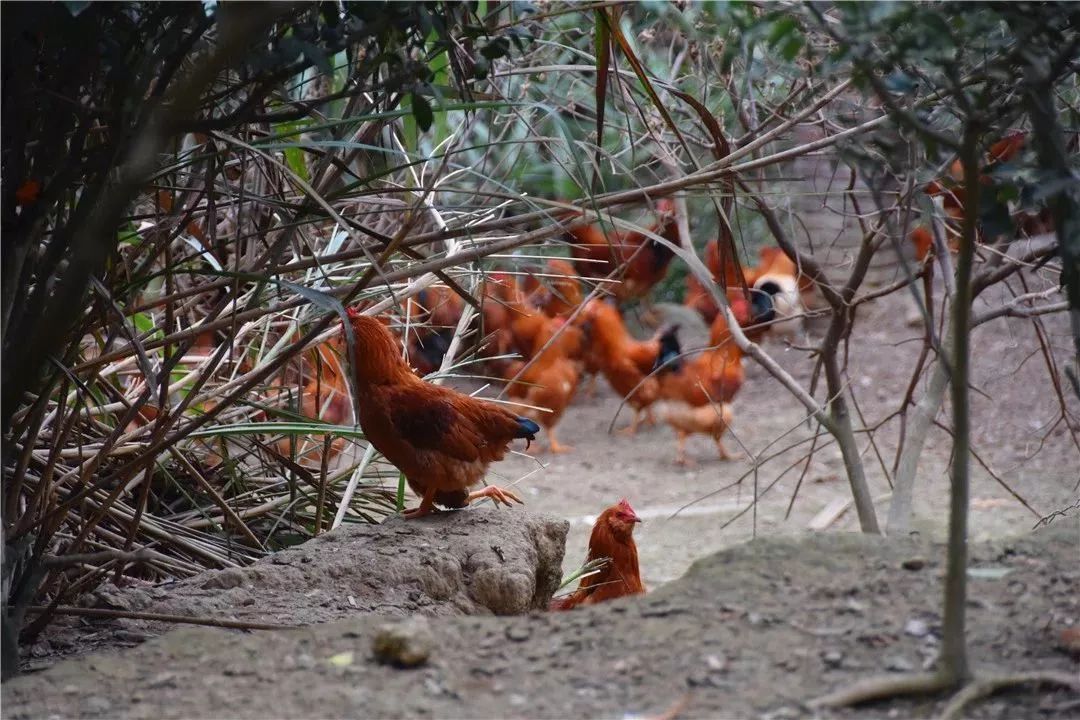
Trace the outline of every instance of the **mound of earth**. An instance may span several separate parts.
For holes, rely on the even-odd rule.
[[[418,522],[395,516],[378,525],[347,525],[303,544],[274,554],[246,567],[206,572],[178,582],[118,588],[108,584],[84,599],[87,606],[127,611],[243,621],[251,623],[300,626],[326,622],[365,613],[392,615],[513,615],[546,608],[560,581],[568,522],[547,516],[481,507],[474,510],[441,513]],[[129,619],[64,620],[48,630],[42,642],[28,651],[36,661],[117,645],[131,645],[171,628],[163,623]]]
[[[686,576],[650,594],[565,613],[539,613],[514,617],[437,617],[429,619],[431,656],[417,669],[400,669],[376,661],[372,646],[388,619],[378,614],[357,614],[341,621],[294,630],[242,634],[203,628],[177,630],[129,651],[84,657],[4,684],[3,699],[6,717],[280,717],[303,716],[430,717],[629,717],[633,716],[798,718],[815,716],[804,701],[871,675],[919,670],[931,661],[939,648],[943,548],[924,539],[871,537],[852,534],[819,534],[756,540],[695,562]],[[1060,644],[1061,632],[1080,625],[1077,519],[1065,518],[1024,538],[972,546],[968,624],[971,655],[977,671],[1046,670],[1076,674],[1077,663]],[[1030,717],[1076,712],[1078,698],[1063,689],[996,696],[970,708],[967,718]],[[940,711],[944,697],[816,715],[820,717],[927,717]],[[487,545],[486,539],[442,538],[437,543]]]

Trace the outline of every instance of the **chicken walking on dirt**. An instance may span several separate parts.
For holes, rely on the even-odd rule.
[[[652,425],[656,424],[650,407],[658,399],[659,381],[651,375],[654,369],[666,363],[671,358],[664,353],[677,327],[666,327],[650,340],[637,340],[629,333],[617,307],[602,300],[595,299],[588,302],[579,317],[580,322],[590,326],[590,341],[598,366],[614,391],[626,399],[635,412],[630,426],[619,431],[624,434],[635,435],[642,421]]]
[[[549,606],[550,610],[568,610],[581,605],[589,605],[629,595],[644,594],[646,590],[641,580],[637,549],[633,536],[634,526],[641,521],[627,500],[623,499],[619,503],[604,510],[594,524],[590,537],[587,562],[606,558],[609,562],[600,571],[582,578],[576,591],[570,595],[553,599]]]
[[[530,327],[535,319],[540,321],[539,327],[529,328],[530,332],[523,340],[518,340],[518,348],[527,361],[518,360],[505,362],[503,373],[509,384],[507,390],[509,396],[522,401],[527,407],[522,409],[523,415],[535,420],[545,430],[548,440],[548,447],[552,453],[562,453],[574,449],[559,442],[554,431],[576,391],[580,380],[579,358],[582,350],[583,334],[579,328],[567,324],[561,318],[552,318],[535,311],[530,315],[522,315],[513,322],[515,338],[519,335],[518,326]]]
[[[403,473],[410,487],[422,499],[419,507],[405,512],[405,518],[417,518],[434,512],[436,504],[451,508],[460,508],[479,498],[489,497],[497,504],[524,503],[514,492],[491,485],[472,493],[468,489],[482,481],[490,464],[503,458],[513,439],[533,440],[540,429],[534,421],[516,415],[497,405],[428,383],[416,376],[402,359],[394,337],[380,321],[350,308],[349,315],[357,346],[354,373],[354,391],[357,397],[360,424],[369,442]]]

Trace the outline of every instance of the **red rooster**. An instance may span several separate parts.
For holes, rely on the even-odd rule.
[[[589,605],[629,595],[644,594],[646,589],[641,581],[637,550],[633,535],[634,526],[641,521],[627,500],[623,499],[617,504],[604,510],[594,524],[590,538],[587,562],[605,558],[610,561],[599,572],[582,578],[576,591],[570,595],[553,599],[549,606],[550,610],[568,610],[578,606]]]

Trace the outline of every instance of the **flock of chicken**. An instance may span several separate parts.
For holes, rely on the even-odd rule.
[[[521,500],[512,491],[495,487],[469,490],[482,481],[491,462],[501,459],[514,439],[532,440],[544,430],[551,453],[572,450],[559,442],[555,430],[583,381],[593,387],[600,374],[634,411],[633,421],[620,432],[634,434],[644,423],[655,424],[654,412],[676,432],[676,463],[685,464],[685,443],[692,433],[712,437],[723,460],[729,458],[721,440],[733,418],[730,404],[744,382],[742,353],[711,292],[724,291],[732,315],[751,341],[767,333],[791,334],[805,308],[815,305],[813,283],[780,248],[762,247],[757,266],[742,268],[715,239],[705,246],[704,259],[716,287],[708,289],[689,275],[684,303],[710,325],[709,344],[690,357],[683,354],[676,326],[661,327],[652,338],[638,339],[629,331],[619,306],[626,301],[645,300],[667,273],[680,241],[673,203],[665,198],[656,203],[657,219],[649,233],[606,231],[593,224],[570,222],[564,238],[572,257],[549,260],[542,270],[520,276],[506,272],[489,272],[481,288],[473,347],[487,374],[505,383],[505,391],[517,404],[517,411],[424,381],[423,377],[441,368],[463,320],[466,302],[450,287],[432,286],[407,301],[403,334],[392,328],[390,317],[370,317],[349,309],[358,350],[354,365],[346,362],[340,337],[313,349],[302,362],[270,383],[270,397],[294,397],[290,388],[301,387],[298,413],[335,425],[351,421],[350,382],[363,431],[376,450],[399,469],[422,502],[405,516],[416,519],[434,511],[436,505],[455,509],[483,497],[508,505]],[[632,532],[639,518],[625,500],[600,513],[590,539],[588,561],[610,560],[604,568],[583,578],[576,592],[553,603],[558,610],[642,591]],[[954,253],[965,202],[960,167],[956,164],[922,191],[939,201],[943,210],[942,241],[935,243],[933,226],[917,225],[908,237],[929,293],[935,246]],[[344,438],[325,444],[286,436],[266,448],[300,463],[324,463],[343,451]],[[993,185],[993,170],[1016,157],[1026,144],[1026,134],[1013,131],[989,147],[979,183]],[[1014,212],[1012,220],[1018,234],[1037,235],[1054,229],[1048,209],[1038,213]],[[209,356],[215,346],[211,333],[200,337],[195,349]],[[157,409],[146,405],[133,425],[153,421]],[[1072,136],[1070,151],[1075,151],[1079,136]]]
[[[637,339],[628,329],[618,304],[633,299],[645,300],[666,274],[679,241],[672,204],[665,199],[656,203],[659,217],[651,232],[667,240],[663,243],[637,232],[602,231],[597,225],[573,224],[566,233],[573,259],[550,259],[541,271],[518,277],[501,271],[488,274],[483,285],[477,349],[485,373],[506,383],[506,394],[523,406],[520,412],[540,425],[547,435],[547,449],[556,454],[573,449],[559,442],[555,430],[583,380],[592,394],[599,374],[634,412],[631,424],[620,432],[634,435],[644,423],[655,424],[654,404],[661,403],[660,416],[675,431],[678,441],[676,463],[686,464],[685,443],[691,433],[711,436],[722,459],[729,458],[721,439],[732,417],[729,404],[743,383],[742,350],[733,342],[727,322],[701,284],[689,277],[686,303],[711,324],[709,345],[693,357],[684,358],[676,324],[660,329],[651,339]],[[759,266],[740,270],[734,262],[722,262],[716,240],[706,245],[706,264],[717,280],[723,280],[734,315],[751,338],[795,321],[776,322],[800,314],[807,285],[789,258],[777,248],[764,248]],[[450,288],[435,287],[420,294],[411,310],[407,359],[422,376],[438,370],[466,305]]]
[[[724,292],[733,317],[752,341],[769,332],[791,333],[804,309],[813,304],[813,285],[779,247],[762,248],[757,266],[742,268],[716,240],[705,246],[705,261],[716,287],[708,288],[689,276],[684,304],[698,312],[710,328],[708,345],[692,355],[683,355],[677,326],[662,327],[649,339],[636,338],[628,329],[619,305],[631,300],[645,300],[667,273],[680,241],[673,204],[665,199],[656,203],[657,219],[648,233],[612,231],[578,221],[569,223],[565,239],[572,257],[549,259],[541,271],[520,275],[498,271],[489,273],[481,287],[474,331],[467,334],[486,374],[503,382],[506,394],[518,404],[515,410],[425,381],[423,377],[452,362],[447,350],[461,343],[459,328],[467,325],[466,304],[454,288],[434,285],[406,302],[404,333],[395,332],[388,317],[371,317],[349,310],[358,350],[351,383],[363,431],[376,450],[401,471],[421,503],[405,515],[417,519],[440,507],[459,508],[481,497],[508,505],[522,502],[513,491],[495,487],[470,490],[481,483],[491,462],[501,459],[515,438],[532,442],[543,430],[551,453],[572,450],[559,442],[555,430],[584,380],[594,385],[599,374],[633,410],[633,420],[621,432],[635,434],[644,423],[655,424],[654,412],[676,432],[676,463],[686,463],[685,444],[692,433],[712,437],[723,460],[729,457],[721,440],[733,418],[730,404],[744,382],[742,351],[733,339],[727,313],[719,312],[712,292]],[[555,610],[643,592],[632,531],[640,519],[625,499],[601,513],[590,536],[588,562],[608,560],[602,568],[583,577],[576,591],[552,602]],[[332,422],[346,422],[349,408],[346,364],[341,362],[340,344],[336,353],[317,347],[316,369],[304,391],[300,412]],[[943,202],[947,250],[955,249],[955,220],[963,214],[964,198],[956,169],[923,190]],[[1024,146],[1024,134],[1013,133],[989,148],[989,164],[1009,161]],[[919,225],[909,236],[917,260],[926,263],[934,254],[931,228]],[[1017,218],[1022,232],[1046,226],[1045,213]]]
[[[729,403],[743,384],[742,352],[733,340],[727,322],[701,284],[691,281],[686,303],[711,323],[709,345],[693,357],[683,357],[675,326],[663,327],[651,339],[636,339],[628,329],[617,303],[646,297],[666,274],[679,242],[672,203],[663,199],[657,203],[659,219],[649,232],[664,238],[664,243],[641,233],[604,232],[596,225],[573,223],[567,232],[573,259],[550,259],[542,273],[527,274],[520,280],[506,272],[492,272],[483,283],[475,350],[487,373],[504,381],[507,395],[517,403],[516,411],[421,379],[441,367],[462,322],[465,303],[450,287],[431,287],[414,298],[406,308],[406,357],[387,317],[370,317],[350,308],[350,322],[358,345],[352,385],[363,431],[373,446],[402,472],[421,504],[404,515],[411,520],[432,513],[439,506],[457,509],[483,497],[508,505],[522,501],[513,491],[492,486],[470,491],[483,480],[490,463],[502,459],[514,438],[531,442],[543,429],[551,453],[571,450],[556,439],[556,427],[584,379],[601,375],[635,412],[625,433],[635,434],[644,422],[655,424],[652,407],[663,400],[660,417],[675,430],[678,441],[677,462],[684,463],[686,437],[697,432],[712,437],[723,460],[729,458],[721,439],[733,417]],[[750,336],[760,336],[772,322],[801,308],[800,279],[792,260],[774,248],[763,250],[759,266],[742,272],[735,263],[723,262],[716,241],[707,246],[706,262],[718,283],[722,279],[734,317]],[[553,602],[552,609],[563,609],[643,591],[632,533],[639,518],[625,499],[601,513],[590,538],[589,561],[607,560],[602,569],[584,576],[576,592]],[[613,288],[607,298],[598,295],[607,284]]]

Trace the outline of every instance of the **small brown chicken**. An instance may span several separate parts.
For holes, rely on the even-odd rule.
[[[545,264],[544,278],[529,274],[523,280],[522,289],[529,296],[533,303],[551,317],[567,317],[581,304],[583,297],[580,279],[573,265],[567,260],[555,258],[550,260]]]
[[[667,365],[659,374],[659,397],[665,401],[660,410],[660,418],[675,430],[677,441],[676,464],[688,464],[685,452],[686,441],[691,434],[703,434],[713,438],[721,460],[732,459],[722,443],[722,437],[730,426],[733,416],[729,403],[741,387],[745,377],[742,362],[743,354],[733,340],[723,315],[717,315],[710,330],[710,347],[688,360],[678,360]],[[677,340],[667,340],[675,344],[664,353],[676,356],[680,355]]]
[[[533,346],[523,351],[528,360],[508,363],[504,373],[509,383],[508,395],[532,407],[520,409],[521,414],[534,420],[545,430],[548,440],[548,447],[552,453],[564,453],[574,448],[558,443],[555,429],[576,392],[580,379],[579,363],[576,359],[581,353],[582,333],[578,328],[566,324],[564,320],[540,315],[543,320],[542,328],[530,337]]]
[[[478,353],[479,357],[493,359],[486,362],[488,372],[494,376],[501,376],[505,359],[494,360],[513,353],[514,344],[510,328],[520,302],[520,291],[514,277],[506,273],[492,272],[485,277],[479,288],[481,303],[481,323]]]
[[[637,549],[633,536],[634,526],[642,521],[624,498],[617,504],[604,510],[594,524],[589,543],[587,562],[606,558],[610,561],[599,572],[582,578],[576,591],[567,596],[553,599],[548,607],[552,610],[568,610],[579,606],[590,605],[628,595],[645,594],[645,589],[641,580]]]
[[[950,252],[956,252],[959,248],[961,224],[965,213],[966,189],[963,185],[963,166],[957,159],[950,167],[950,171],[942,177],[927,184],[923,190],[926,195],[939,199],[944,215],[943,229]],[[1001,164],[1012,162],[1026,146],[1027,136],[1024,131],[1011,131],[990,146],[986,154],[986,162],[979,177],[980,185],[991,186],[994,182],[991,171]],[[1019,237],[1030,236],[1054,231],[1052,214],[1047,207],[1036,213],[1021,210],[1014,213],[1012,217]],[[916,259],[922,263],[933,254],[932,234],[927,226],[917,226],[908,237],[914,246]],[[976,228],[976,242],[984,242],[982,225]]]
[[[733,413],[730,405],[725,403],[710,403],[696,407],[681,403],[667,403],[660,407],[658,413],[661,420],[666,423],[675,431],[677,439],[677,448],[675,461],[677,465],[684,466],[692,464],[686,457],[686,442],[691,435],[700,434],[711,437],[716,445],[720,460],[728,460],[733,458],[723,445],[722,438],[729,428],[733,418]]]
[[[591,300],[579,316],[590,325],[590,340],[597,355],[597,362],[603,374],[615,392],[624,397],[634,410],[633,421],[622,432],[632,435],[636,433],[644,415],[648,424],[656,424],[650,408],[659,396],[659,382],[649,374],[660,364],[664,363],[668,358],[662,355],[663,340],[674,333],[675,327],[666,328],[651,340],[643,341],[636,340],[626,328],[618,309],[611,304],[601,300]]]
[[[422,377],[440,369],[445,355],[453,339],[457,325],[464,308],[464,300],[448,287],[432,286],[419,292],[412,301],[413,316],[408,341],[408,360]]]
[[[490,463],[502,459],[513,439],[533,440],[540,427],[530,419],[518,416],[497,405],[428,383],[415,375],[401,357],[394,336],[378,319],[362,315],[350,308],[350,322],[357,344],[354,372],[354,384],[360,424],[368,441],[403,473],[411,489],[422,498],[419,507],[405,512],[405,518],[417,518],[434,512],[436,503],[451,508],[460,508],[479,498],[488,497],[497,503],[523,502],[512,492],[492,485],[471,493],[468,488],[482,482]]]
[[[339,339],[335,338],[327,341],[305,354],[301,375],[304,385],[299,401],[298,413],[305,417],[316,419],[333,425],[352,424],[352,410],[343,359],[344,352]],[[318,467],[322,464],[324,443],[321,437],[316,440],[305,440],[292,436],[286,436],[275,444],[278,452],[287,457],[295,457],[300,464]],[[348,442],[342,437],[334,437],[330,444],[327,461],[331,462],[341,454]],[[288,391],[281,384],[280,377],[275,379],[275,395]]]
[[[653,287],[663,279],[674,256],[671,248],[638,232],[627,232],[612,230],[606,233],[597,224],[572,225],[568,230],[566,240],[572,244],[572,254],[580,276],[590,278],[621,277],[621,282],[613,288],[614,295],[621,301],[645,297]],[[664,197],[655,204],[659,218],[650,230],[676,246],[680,245],[678,230],[673,201]]]

